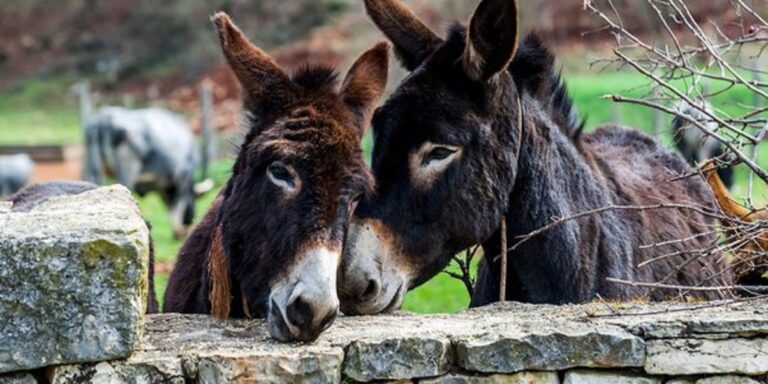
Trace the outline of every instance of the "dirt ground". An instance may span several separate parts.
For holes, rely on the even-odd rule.
[[[40,182],[54,180],[81,180],[82,166],[80,160],[68,160],[64,162],[36,162],[32,182]]]

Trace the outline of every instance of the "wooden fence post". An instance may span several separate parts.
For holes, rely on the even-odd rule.
[[[91,96],[90,85],[88,80],[83,80],[75,85],[75,92],[77,96],[79,107],[80,121],[83,144],[83,148],[81,158],[81,177],[85,178],[88,173],[88,147],[87,134],[86,130],[89,122],[93,114],[93,106]]]
[[[205,80],[200,86],[199,92],[201,101],[201,122],[203,139],[202,162],[202,180],[206,180],[208,176],[210,162],[215,158],[215,143],[213,121],[213,99],[211,85]]]
[[[83,80],[76,84],[75,88],[75,92],[78,98],[81,125],[84,130],[88,120],[91,116],[93,112],[90,90],[90,85],[87,80]]]

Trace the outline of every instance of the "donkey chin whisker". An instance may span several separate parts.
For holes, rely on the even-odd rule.
[[[390,312],[398,308],[401,303],[401,298],[404,285],[405,284],[401,284],[395,292],[391,299],[387,305],[381,312],[384,313]]]

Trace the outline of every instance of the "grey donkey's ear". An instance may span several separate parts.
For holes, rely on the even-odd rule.
[[[365,6],[368,14],[377,26],[394,45],[396,54],[405,68],[411,71],[420,65],[443,41],[399,0],[365,0]]]
[[[293,84],[288,76],[277,63],[262,50],[251,43],[237,26],[233,24],[230,18],[226,13],[218,12],[211,19],[216,26],[222,51],[227,61],[240,83],[250,103],[258,104],[268,99],[278,99],[281,94],[291,92],[294,88]]]
[[[516,0],[482,0],[476,9],[470,21],[467,34],[467,41],[463,60],[465,69],[468,75],[475,80],[486,81],[507,68],[514,56],[518,46],[518,9]]]

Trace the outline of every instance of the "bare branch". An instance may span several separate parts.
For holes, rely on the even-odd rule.
[[[642,287],[658,289],[676,290],[695,291],[727,291],[740,290],[763,293],[768,293],[768,286],[745,286],[741,285],[719,286],[708,286],[704,287],[696,286],[687,286],[655,283],[639,282],[613,278],[606,278],[607,281],[612,283],[628,285],[635,287]]]

